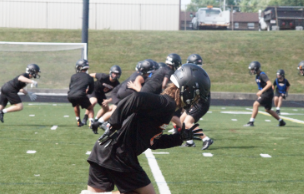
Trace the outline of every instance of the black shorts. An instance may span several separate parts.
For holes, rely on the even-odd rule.
[[[4,108],[6,106],[9,101],[11,105],[15,104],[18,104],[22,102],[20,97],[19,96],[16,92],[12,92],[6,91],[6,90],[2,88],[1,90],[0,103]]]
[[[182,114],[182,110],[184,109],[180,108],[174,112],[173,116],[180,117]]]
[[[90,102],[88,97],[86,96],[84,97],[68,97],[69,102],[72,103],[73,108],[74,107],[78,105],[80,105],[82,108],[83,110],[84,108],[87,109],[90,105],[91,107],[91,102]]]
[[[266,110],[271,110],[272,106],[272,103],[273,95],[268,95],[270,96],[262,96],[259,98],[258,98],[257,102],[259,102],[259,104],[263,106]]]
[[[88,185],[94,188],[96,188],[107,191],[111,191],[114,189],[114,185],[117,185],[116,186],[121,193],[125,193],[130,192],[142,187],[146,186],[151,183],[147,175],[144,171],[136,172],[121,172],[115,171],[102,167],[95,163],[91,162],[88,162],[90,163],[89,174]]]
[[[285,94],[283,97],[282,93],[277,92],[276,91],[274,96],[278,97],[282,96],[283,100],[284,99],[286,98]]]
[[[208,111],[210,107],[210,103],[208,102],[203,102],[201,99],[199,102],[194,105],[190,109],[186,110],[187,115],[188,115],[193,117],[195,121],[194,121],[195,123],[199,121],[199,119],[205,115]]]
[[[88,98],[92,98],[93,97],[97,99],[97,103],[101,106],[104,99],[108,99],[107,98],[104,93],[101,93],[93,91],[94,92],[90,94],[89,93]]]

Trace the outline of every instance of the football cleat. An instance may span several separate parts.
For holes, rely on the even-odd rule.
[[[280,110],[276,110],[276,112],[279,116],[280,114]]]
[[[107,122],[105,122],[101,124],[100,127],[101,129],[105,131],[105,129],[106,131],[109,125],[109,123]]]
[[[91,128],[94,134],[98,134],[98,127],[99,127],[101,123],[97,122],[92,122],[90,128],[90,130]]]
[[[253,127],[254,125],[254,123],[252,122],[248,122],[248,123],[243,126],[246,127]]]
[[[213,144],[213,140],[212,139],[208,139],[210,140],[203,141],[203,146],[201,150],[205,150],[209,148],[209,146]]]
[[[190,143],[186,142],[180,146],[183,147],[196,147],[195,143],[193,141],[193,144],[188,144]]]
[[[278,123],[280,124],[278,126],[282,127],[280,126],[285,126],[286,124],[283,119]]]
[[[88,117],[89,116],[85,114],[83,120],[82,118],[82,123],[85,125],[87,125]]]
[[[84,124],[79,120],[81,119],[78,119],[77,124],[78,127],[82,127]]]
[[[4,118],[4,114],[2,110],[0,112],[0,120],[3,124],[4,123],[3,116]]]

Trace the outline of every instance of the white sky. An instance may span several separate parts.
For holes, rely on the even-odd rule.
[[[186,5],[190,3],[192,1],[190,0],[181,0],[181,9],[184,10],[185,8],[184,4],[185,5]]]

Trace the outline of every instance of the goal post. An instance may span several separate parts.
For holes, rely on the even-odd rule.
[[[37,80],[38,82],[38,88],[27,88],[32,91],[42,95],[66,95],[68,90],[71,75],[75,73],[75,64],[80,59],[87,59],[87,43],[59,43],[37,42],[0,42],[0,87],[6,82],[25,72],[27,65],[33,63],[39,65],[41,72],[41,78]]]

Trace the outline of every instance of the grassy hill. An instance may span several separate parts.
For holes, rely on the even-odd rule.
[[[262,70],[266,72],[272,81],[275,80],[277,69],[285,69],[286,77],[291,83],[290,93],[304,93],[304,77],[297,76],[297,64],[304,59],[304,32],[298,31],[259,32],[257,31],[178,31],[174,32],[166,31],[112,31],[108,30],[96,31],[89,31],[89,52],[88,57],[91,67],[90,72],[103,72],[107,73],[112,65],[117,64],[121,66],[123,70],[122,80],[126,79],[133,72],[137,62],[145,59],[150,58],[158,62],[164,62],[166,57],[170,53],[178,53],[182,58],[184,64],[188,56],[193,53],[198,53],[203,57],[204,63],[203,67],[208,73],[212,82],[212,91],[243,92],[256,92],[257,88],[254,77],[248,74],[248,66],[251,61],[258,60],[262,65]],[[0,28],[0,41],[33,42],[81,42],[81,30],[51,30],[29,29],[12,29]]]

